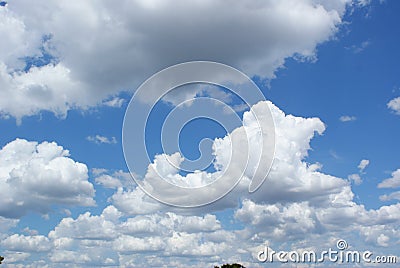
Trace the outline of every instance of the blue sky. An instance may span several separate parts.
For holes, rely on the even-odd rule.
[[[228,6],[222,1],[189,4],[182,1],[170,4],[158,1],[123,1],[119,4],[106,2],[78,4],[61,1],[50,3],[39,1],[35,5],[23,0],[14,0],[0,8],[0,78],[0,185],[4,192],[0,200],[0,255],[5,257],[4,267],[71,267],[111,266],[124,267],[211,267],[230,262],[241,262],[247,267],[266,267],[254,257],[266,241],[273,249],[292,250],[334,247],[336,239],[345,239],[354,249],[371,250],[376,255],[398,254],[400,239],[400,171],[398,138],[400,129],[399,31],[399,1],[293,1],[236,3]],[[257,104],[256,111],[271,110],[277,134],[275,160],[268,178],[255,194],[247,193],[248,180],[242,180],[232,192],[218,202],[198,208],[184,209],[167,206],[147,196],[131,179],[123,154],[122,127],[128,104],[136,88],[150,76],[168,66],[192,60],[209,60],[231,65],[252,78],[269,102]],[[223,100],[223,95],[189,89],[188,93],[171,95],[166,102],[159,102],[151,118],[156,122],[148,126],[150,135],[146,142],[152,162],[155,155],[165,153],[160,148],[159,131],[166,115],[187,98],[203,96]],[[180,144],[185,156],[191,158],[198,156],[198,142],[204,138],[224,138],[232,129],[224,130],[214,122],[203,120],[194,121],[182,130]],[[165,163],[153,162],[155,169],[162,173]],[[223,157],[226,148],[219,144],[217,155]],[[205,170],[211,175],[216,169],[212,167]],[[241,117],[247,112],[240,110],[237,114]],[[236,98],[230,105],[238,104]]]

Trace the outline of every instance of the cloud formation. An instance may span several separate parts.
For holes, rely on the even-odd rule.
[[[102,103],[114,107],[120,107],[123,103],[116,95],[122,90],[133,90],[149,76],[163,68],[181,62],[196,60],[208,60],[221,62],[240,69],[250,76],[257,75],[266,78],[273,78],[276,70],[284,64],[286,58],[293,57],[305,59],[315,59],[317,45],[332,38],[340,26],[347,7],[353,3],[349,0],[323,1],[294,0],[276,1],[257,1],[228,3],[224,1],[200,1],[190,2],[179,0],[173,2],[153,1],[122,1],[117,4],[107,1],[76,3],[64,0],[50,3],[44,0],[36,1],[34,7],[26,0],[17,0],[4,7],[0,7],[0,31],[6,37],[2,40],[0,56],[0,113],[3,117],[12,116],[19,120],[24,116],[34,115],[44,110],[49,111],[60,117],[65,117],[70,109],[85,109]]]
[[[146,195],[139,189],[124,183],[118,184],[116,180],[128,174],[119,172],[111,172],[101,169],[95,169],[91,172],[97,177],[97,181],[105,187],[116,189],[108,201],[109,205],[97,215],[93,213],[85,212],[73,217],[65,217],[46,235],[11,235],[5,237],[1,246],[7,253],[6,257],[15,263],[28,262],[38,266],[42,263],[49,263],[56,268],[71,265],[84,266],[95,266],[116,265],[122,267],[142,266],[205,267],[238,260],[248,267],[256,267],[257,261],[254,255],[264,243],[268,242],[271,247],[278,248],[284,245],[294,250],[300,250],[318,245],[318,247],[332,247],[337,239],[346,237],[350,244],[373,250],[378,253],[380,249],[393,247],[400,238],[400,207],[399,203],[372,209],[366,209],[363,204],[354,201],[355,195],[348,180],[325,174],[321,169],[321,165],[306,162],[311,140],[318,133],[322,134],[326,127],[319,118],[304,118],[286,114],[270,102],[260,102],[252,108],[261,111],[269,107],[272,112],[276,126],[277,141],[275,161],[269,177],[260,189],[253,194],[248,194],[248,180],[245,176],[241,182],[229,195],[204,209],[176,209],[160,204]],[[220,215],[225,213],[226,208],[234,212],[229,227],[225,226],[219,219]],[[383,181],[380,187],[398,187],[396,170],[392,177]],[[30,259],[30,255],[38,251],[47,253],[39,259]],[[361,168],[366,167],[366,162],[361,161]],[[15,252],[21,252],[18,259]],[[247,123],[252,124],[250,116]]]
[[[0,186],[2,193],[0,196],[0,216],[11,218],[18,218],[31,211],[42,213],[47,213],[53,204],[66,205],[92,206],[96,203],[93,198],[95,193],[93,185],[88,180],[88,171],[86,165],[75,161],[69,157],[69,152],[55,143],[43,142],[44,143],[31,142],[21,139],[16,139],[3,147],[0,151]]]
[[[116,138],[114,137],[109,138],[105,136],[100,135],[97,135],[93,136],[88,136],[86,139],[91,142],[98,144],[116,144],[117,142]]]
[[[400,97],[396,97],[398,98],[395,98],[391,100],[387,103],[387,107],[394,112],[399,115],[400,115]]]
[[[357,118],[355,116],[351,116],[345,115],[346,116],[342,116],[338,119],[342,122],[346,122],[355,121]]]
[[[378,188],[396,188],[400,187],[400,169],[395,170],[397,171],[392,172],[392,177],[390,178],[385,179],[385,180],[378,184]]]
[[[364,172],[365,168],[369,165],[370,161],[368,159],[364,159],[362,160],[361,160],[358,166],[358,167],[360,171],[360,173]]]

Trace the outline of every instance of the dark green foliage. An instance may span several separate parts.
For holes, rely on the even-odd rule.
[[[214,266],[214,268],[246,268],[240,264],[235,263],[233,264],[225,264],[220,267],[218,266]]]

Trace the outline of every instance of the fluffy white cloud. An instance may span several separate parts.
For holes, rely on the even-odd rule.
[[[108,219],[103,215],[97,216],[93,216],[88,212],[81,215],[75,220],[71,218],[64,218],[54,230],[49,233],[49,237],[54,239],[60,237],[65,237],[75,239],[102,240],[110,240],[117,237],[117,232],[114,223]]]
[[[249,74],[272,78],[276,69],[282,66],[286,58],[290,57],[315,59],[315,52],[317,45],[332,38],[338,30],[347,7],[351,5],[351,0],[322,1],[294,0],[262,2],[258,1],[227,3],[223,1],[198,1],[190,2],[179,0],[167,3],[160,1],[123,1],[117,4],[108,1],[76,3],[64,0],[50,3],[44,0],[36,1],[34,6],[27,0],[11,1],[8,6],[0,8],[1,15],[0,28],[3,38],[1,46],[0,61],[0,111],[3,116],[13,116],[19,119],[26,115],[36,114],[43,109],[64,117],[69,109],[78,108],[84,109],[97,104],[119,107],[122,103],[116,95],[121,89],[134,89],[145,79],[162,68],[181,62],[193,60],[209,60],[222,62],[239,68]],[[46,58],[43,65],[23,71],[25,57],[40,59]]]
[[[2,263],[6,265],[9,264],[11,264],[21,262],[27,259],[27,258],[32,255],[29,253],[23,252],[7,251],[2,254],[6,256],[6,258]],[[25,267],[32,267],[29,265]],[[18,267],[17,264],[16,266]]]
[[[16,139],[3,147],[0,151],[0,187],[2,191],[0,198],[0,215],[4,217],[13,218],[18,218],[30,211],[35,211],[41,213],[49,212],[51,204],[91,206],[96,203],[93,199],[94,193],[93,185],[88,180],[88,171],[86,165],[75,161],[69,157],[69,152],[55,143],[43,142],[44,143],[31,142],[21,139]]]
[[[9,250],[21,252],[45,252],[50,250],[51,248],[51,244],[48,238],[44,236],[40,235],[30,236],[26,236],[17,234],[13,234],[1,242],[1,245]]]
[[[395,98],[391,100],[387,103],[387,107],[393,111],[397,114],[399,114],[400,116],[400,97],[396,97],[398,98]]]
[[[160,203],[151,198],[140,189],[138,188],[124,190],[121,186],[115,194],[111,197],[109,201],[111,201],[114,206],[124,213],[128,215],[146,214],[158,211],[163,207]]]
[[[154,214],[143,216],[137,216],[133,218],[129,218],[126,222],[120,225],[121,231],[125,234],[137,235],[144,234],[171,234],[172,231],[189,233],[208,232],[216,231],[222,228],[215,215],[207,214],[201,217],[197,216],[183,216],[168,211],[166,214]]]
[[[118,265],[124,267],[129,267],[129,263],[134,260],[135,265],[150,266],[151,260],[147,259],[155,254],[165,257],[167,262],[170,256],[191,256],[197,258],[201,256],[214,256],[220,254],[229,247],[224,243],[233,235],[226,231],[221,232],[221,226],[215,215],[207,214],[203,216],[185,216],[172,213],[158,213],[124,219],[122,214],[113,206],[109,206],[98,216],[87,213],[79,215],[76,219],[64,218],[48,235],[37,248],[52,245],[49,257],[52,262],[57,263],[87,265]],[[2,245],[9,250],[13,250],[12,245],[7,242]],[[20,252],[35,252],[27,248],[19,247]],[[22,240],[38,240],[35,236],[27,237]],[[14,236],[10,236],[7,240],[15,240]],[[220,237],[223,233],[226,237]]]
[[[392,177],[385,180],[378,184],[378,188],[395,188],[400,187],[400,169],[395,170],[397,171],[392,172]]]
[[[62,219],[54,229],[46,236],[9,236],[1,246],[7,251],[19,250],[32,255],[34,251],[27,247],[35,241],[40,244],[37,248],[49,251],[47,262],[53,262],[57,266],[63,265],[94,266],[116,265],[122,267],[143,266],[141,267],[164,266],[183,267],[195,260],[193,267],[205,267],[228,262],[232,262],[232,258],[250,267],[256,267],[257,263],[254,255],[266,241],[275,249],[282,247],[297,249],[316,246],[334,247],[336,240],[345,237],[352,246],[373,250],[394,247],[400,237],[400,203],[373,209],[367,209],[353,200],[355,196],[347,180],[324,174],[320,164],[310,164],[305,162],[312,138],[317,133],[323,134],[326,126],[317,118],[303,118],[285,114],[274,105],[268,102],[261,102],[254,106],[260,114],[269,107],[272,111],[276,127],[276,158],[270,176],[261,188],[253,194],[248,194],[248,181],[247,177],[225,198],[202,209],[178,209],[163,205],[150,198],[137,188],[119,186],[114,194],[107,200],[112,204],[104,209],[100,215],[93,215],[87,211],[75,218],[69,217]],[[228,208],[223,214],[233,210],[232,225],[227,229],[212,210],[222,210]],[[398,170],[394,171],[393,177],[383,182],[385,187],[395,187]],[[100,178],[109,171],[102,169],[95,169],[91,172]],[[251,127],[253,118],[245,114],[247,126]],[[117,172],[109,176],[117,178],[122,175]],[[164,166],[163,172],[175,172]],[[20,241],[18,249],[11,241]],[[224,148],[222,143],[218,153],[223,153]],[[361,168],[367,166],[365,161]]]
[[[260,124],[268,125],[268,117],[264,117],[270,108],[275,123],[276,143],[274,161],[268,178],[258,191],[250,195],[248,193],[249,178],[257,165],[257,155],[260,149],[260,135],[256,118],[249,112],[245,112],[243,116],[243,126],[235,130],[232,132],[239,135],[239,140],[247,140],[246,131],[251,141],[250,148],[249,161],[242,180],[233,191],[224,198],[212,204],[209,208],[220,209],[227,207],[237,207],[237,195],[264,202],[285,202],[309,200],[320,203],[322,198],[327,202],[332,201],[327,197],[342,192],[348,183],[341,179],[324,174],[315,169],[315,165],[311,165],[304,162],[310,148],[310,142],[316,133],[322,134],[325,129],[324,124],[317,118],[303,118],[285,114],[277,107],[270,102],[265,101],[254,105],[252,109],[258,117]],[[145,176],[145,180],[161,174],[175,183],[180,183],[190,186],[204,185],[215,180],[228,164],[235,166],[241,166],[238,162],[230,163],[229,154],[231,149],[229,141],[226,137],[214,141],[215,166],[217,171],[212,173],[202,172],[197,172],[184,176],[178,174],[176,168],[182,160],[179,154],[175,154],[165,157],[158,155],[150,166]],[[233,150],[241,151],[243,143],[237,143]],[[113,198],[119,199],[126,194],[119,191]],[[128,208],[129,204],[125,202],[124,212]],[[176,195],[176,199],[189,197]],[[269,139],[267,131],[263,139]],[[268,166],[260,168],[267,171]],[[247,129],[239,133],[238,129]],[[231,174],[235,176],[240,176],[240,174]],[[244,161],[242,158],[235,161]],[[196,198],[193,194],[190,198]]]

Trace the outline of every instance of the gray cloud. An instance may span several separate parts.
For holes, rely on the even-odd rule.
[[[249,2],[199,1],[190,2],[179,0],[171,2],[155,1],[123,1],[116,3],[108,1],[77,3],[66,1],[49,2],[41,0],[32,5],[26,0],[17,0],[0,9],[2,32],[11,38],[3,38],[0,59],[0,114],[19,118],[36,114],[42,110],[50,111],[59,116],[66,116],[68,110],[76,108],[85,109],[102,103],[117,107],[121,105],[120,100],[111,97],[126,89],[133,90],[149,76],[165,67],[181,62],[195,60],[211,60],[231,65],[251,76],[256,75],[272,79],[276,70],[284,64],[286,58],[290,57],[315,59],[317,45],[332,38],[338,30],[347,6],[351,5],[351,1],[253,1]],[[25,63],[23,59],[27,57],[42,59],[51,54],[52,58],[43,61],[44,66],[32,67],[27,72],[21,71]],[[42,98],[32,98],[39,92]]]

